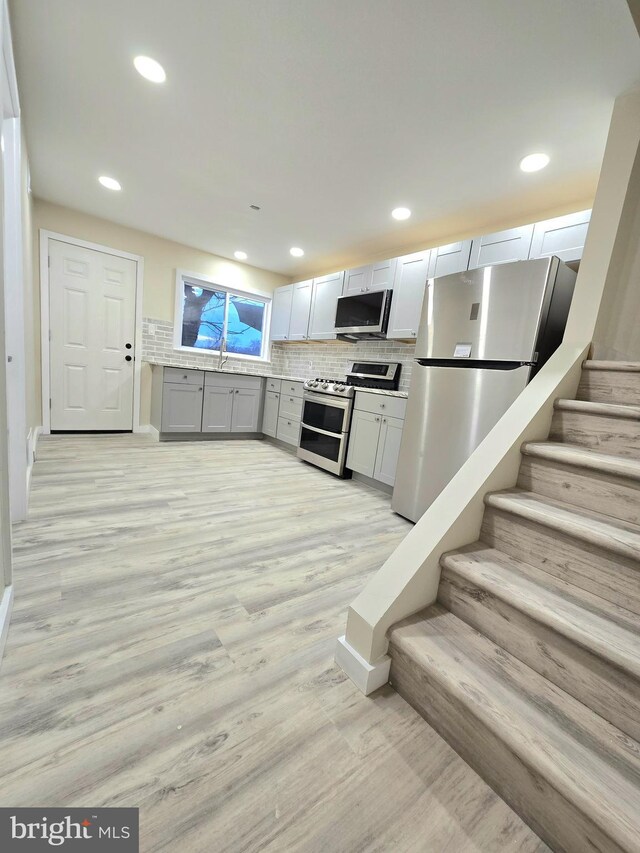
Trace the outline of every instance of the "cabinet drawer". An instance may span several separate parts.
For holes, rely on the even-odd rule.
[[[301,397],[297,397],[283,393],[281,393],[279,415],[284,418],[291,420],[295,420],[300,421],[302,412],[303,401]]]
[[[383,414],[390,417],[404,419],[407,399],[403,398],[373,394],[357,391],[355,397],[354,409],[364,411],[376,414]]]
[[[253,376],[235,373],[231,374],[212,371],[205,373],[205,387],[220,387],[256,390],[260,390],[262,386],[262,378],[257,376]]]
[[[280,440],[296,446],[298,445],[300,428],[300,421],[279,416],[276,437]]]
[[[282,380],[281,383],[281,392],[283,396],[285,395],[303,398],[303,383],[294,381]]]
[[[203,371],[191,369],[187,369],[171,367],[164,367],[163,380],[173,384],[182,384],[203,385]]]
[[[266,392],[280,392],[281,388],[281,379],[275,379],[267,377],[266,382]]]

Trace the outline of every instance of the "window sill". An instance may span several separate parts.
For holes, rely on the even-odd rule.
[[[231,361],[239,361],[251,364],[271,364],[271,359],[250,356],[246,356],[230,353],[226,353],[222,356],[222,360],[226,362]],[[173,347],[174,352],[188,356],[192,355],[209,356],[211,360],[216,362],[220,360],[220,354],[199,348],[179,347]]]

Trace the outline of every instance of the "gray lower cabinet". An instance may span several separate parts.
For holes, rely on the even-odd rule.
[[[204,399],[202,415],[202,432],[211,433],[229,433],[232,429],[232,417],[234,398],[234,388],[207,386],[204,393]]]
[[[276,437],[278,423],[279,405],[280,393],[272,391],[267,391],[265,395],[265,400],[263,413],[262,432],[271,437]]]
[[[289,444],[298,445],[300,429],[301,424],[299,420],[292,419],[284,417],[279,417],[276,437],[280,440]]]
[[[372,478],[374,474],[380,429],[381,416],[365,411],[353,410],[349,438],[349,443],[346,466],[351,470]]]
[[[404,419],[406,399],[388,397],[358,392],[352,417],[346,466],[353,471],[390,486],[394,486]],[[392,416],[385,413],[391,410]]]
[[[178,433],[201,432],[203,401],[203,385],[184,384],[171,383],[165,382],[162,391],[161,426],[159,431],[167,433]]]
[[[258,432],[260,428],[260,424],[259,420],[262,391],[254,389],[236,388],[233,395],[233,405],[231,423],[231,431],[236,432],[251,433]]]
[[[384,416],[381,420],[379,437],[373,478],[390,486],[394,486],[404,420]]]
[[[152,369],[151,410],[151,424],[160,435],[174,433],[226,434],[241,433],[259,434],[261,430],[261,421],[263,381],[261,377],[220,372],[177,368],[154,365]]]

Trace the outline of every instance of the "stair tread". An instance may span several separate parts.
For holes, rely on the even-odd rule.
[[[555,789],[587,814],[623,849],[635,850],[640,832],[640,745],[582,704],[439,605],[434,606],[398,624],[391,631],[391,644],[410,657],[416,666],[427,671],[461,701],[529,767],[549,780]]]
[[[476,586],[486,590],[533,618],[636,677],[640,679],[640,623],[637,615],[589,592],[555,579],[547,573],[514,558],[481,542],[477,542],[443,556],[442,566],[454,571]]]
[[[616,418],[621,418],[633,420],[640,420],[640,405],[620,403],[610,403],[572,399],[560,399],[555,401],[555,409],[561,411],[567,411]]]
[[[608,360],[586,360],[583,364],[583,369],[588,370],[614,371],[623,372],[640,372],[640,362],[606,361]]]
[[[640,460],[629,457],[622,457],[618,455],[604,453],[583,446],[566,443],[550,441],[546,442],[526,442],[521,449],[524,455],[532,456],[562,463],[591,469],[618,476],[640,480]]]
[[[492,493],[485,496],[485,504],[490,507],[513,513],[599,547],[634,560],[640,559],[640,525],[622,521],[584,509],[579,509],[569,504],[554,499],[540,497],[534,493],[515,488],[508,490]]]

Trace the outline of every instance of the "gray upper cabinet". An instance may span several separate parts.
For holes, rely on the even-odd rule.
[[[398,259],[395,258],[373,263],[372,278],[370,289],[373,291],[391,289],[394,287],[394,278]]]
[[[270,336],[272,341],[283,341],[288,340],[290,322],[291,318],[294,287],[293,285],[286,285],[275,290],[273,294],[271,313],[271,334]]]
[[[161,431],[165,433],[181,433],[200,432],[201,428],[203,404],[203,390],[202,377],[200,377],[200,384],[181,384],[165,382],[162,389]]]
[[[347,270],[345,274],[342,295],[352,295],[365,292],[389,289],[393,288],[397,259],[395,258]]]
[[[338,297],[342,294],[344,275],[344,270],[314,279],[313,284],[309,329],[309,340],[328,340],[336,338],[335,329],[335,320]]]
[[[464,271],[468,269],[472,240],[466,240],[445,245],[431,250],[428,275],[428,278],[432,278]]]
[[[365,292],[371,288],[373,273],[373,266],[372,264],[346,270],[344,276],[343,295],[356,295],[354,294]]]
[[[246,388],[235,388],[233,396],[233,405],[231,425],[231,431],[235,432],[254,433],[259,431],[260,421],[260,407],[262,395],[261,390],[250,389]]]
[[[524,226],[501,231],[475,238],[472,242],[469,264],[469,270],[489,265],[524,260],[528,259],[531,247],[534,224]]]
[[[537,223],[534,227],[533,237],[529,257],[536,258],[556,256],[567,263],[581,259],[591,216],[591,210],[585,210],[577,213],[559,217]]]
[[[207,385],[205,389],[202,416],[202,432],[211,433],[227,433],[231,431],[234,388],[218,386]]]
[[[431,251],[426,250],[401,257],[397,259],[393,289],[393,293],[387,335],[388,339],[412,339],[416,337],[424,295],[426,291],[428,268]]]
[[[290,322],[288,332],[288,339],[294,341],[307,340],[311,306],[313,280],[308,280],[294,284],[293,288],[292,301],[290,313]]]

